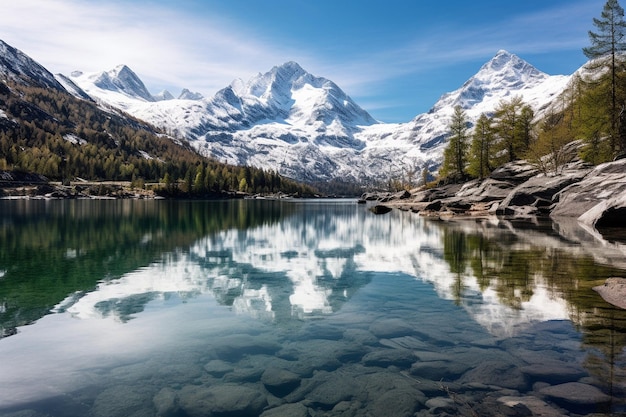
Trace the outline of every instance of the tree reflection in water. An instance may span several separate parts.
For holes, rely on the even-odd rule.
[[[524,228],[514,227],[505,221],[501,220],[494,224],[487,222],[450,222],[443,225],[442,241],[444,257],[456,279],[452,290],[457,304],[464,304],[466,280],[475,279],[483,292],[493,287],[501,304],[520,310],[531,299],[537,287],[545,287],[549,292],[551,299],[563,299],[567,304],[569,318],[582,335],[582,349],[587,352],[584,364],[587,370],[601,382],[608,393],[615,395],[615,381],[620,381],[619,393],[625,390],[626,370],[623,366],[626,356],[626,311],[606,303],[592,288],[610,277],[625,276],[626,271],[613,265],[621,265],[623,247],[618,243],[598,243],[596,235],[582,241],[570,241],[571,235],[563,237],[544,224]],[[588,252],[590,240],[595,240],[595,253]],[[578,230],[578,238],[584,235]],[[553,229],[559,230],[557,223]]]

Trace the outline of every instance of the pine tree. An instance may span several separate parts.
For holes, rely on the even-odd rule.
[[[457,105],[454,110],[453,116],[449,126],[450,132],[449,142],[444,152],[444,160],[438,175],[443,178],[447,178],[456,180],[460,180],[464,178],[466,174],[468,139],[468,129],[469,131],[467,116],[461,107]]]
[[[584,54],[590,59],[609,58],[600,62],[601,66],[608,67],[611,82],[610,95],[610,130],[609,134],[611,148],[615,151],[626,151],[626,135],[620,135],[620,112],[624,112],[624,103],[618,103],[618,80],[619,54],[626,51],[626,23],[624,19],[624,10],[619,4],[618,0],[607,0],[599,19],[594,17],[593,22],[599,32],[588,31],[591,46],[583,48]]]

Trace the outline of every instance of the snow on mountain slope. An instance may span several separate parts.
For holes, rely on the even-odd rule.
[[[63,91],[64,87],[55,79],[54,75],[45,68],[20,51],[0,40],[0,77],[18,82],[45,88],[51,88]]]
[[[68,77],[62,74],[55,74],[56,79],[65,89],[69,93],[78,98],[86,100],[92,100],[92,98],[75,83]]]
[[[459,89],[443,95],[427,113],[419,115],[407,123],[397,124],[378,123],[330,80],[311,75],[294,62],[288,62],[245,81],[238,79],[212,97],[200,100],[174,99],[153,101],[139,80],[130,76],[131,71],[122,65],[118,71],[88,76],[80,74],[71,79],[90,95],[148,122],[166,129],[170,134],[187,139],[199,152],[229,163],[251,165],[275,170],[296,180],[321,181],[336,179],[368,183],[396,178],[418,177],[424,167],[434,172],[441,162],[453,109],[457,104],[464,108],[470,122],[474,123],[482,113],[491,114],[500,102],[518,95],[539,114],[564,90],[570,76],[549,76],[518,57],[505,51],[500,51]],[[125,78],[118,82],[121,73]]]

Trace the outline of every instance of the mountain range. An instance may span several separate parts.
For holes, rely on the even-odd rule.
[[[109,71],[88,74],[76,71],[68,75],[51,75],[47,70],[20,52],[0,41],[0,75],[12,78],[33,78],[46,88],[64,89],[80,99],[92,100],[109,109],[118,109],[162,129],[174,138],[187,141],[201,154],[231,164],[263,167],[300,181],[313,182],[338,181],[365,184],[379,183],[396,178],[418,177],[423,168],[435,173],[441,162],[454,106],[459,105],[466,111],[470,123],[475,122],[481,113],[491,113],[501,101],[518,95],[540,115],[565,88],[571,76],[548,76],[514,54],[501,50],[472,77],[457,90],[444,94],[427,113],[420,114],[406,123],[380,123],[356,103],[334,81],[312,75],[295,62],[287,62],[245,81],[238,78],[209,98],[184,89],[177,99],[167,90],[153,96],[138,76],[127,66],[121,65]]]

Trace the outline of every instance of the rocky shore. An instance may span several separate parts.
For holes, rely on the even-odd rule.
[[[51,182],[44,176],[36,174],[11,171],[0,171],[0,198],[11,199],[64,199],[87,198],[121,198],[150,199],[158,196],[152,189],[132,187],[132,183],[122,181],[118,182],[110,181],[95,182],[83,181],[74,181],[66,184]]]
[[[386,206],[419,213],[420,215],[445,219],[457,216],[482,216],[491,215],[513,217],[549,217],[554,219],[563,218],[577,219],[581,224],[600,229],[611,228],[626,228],[626,158],[593,167],[578,161],[574,161],[564,166],[560,175],[547,175],[539,171],[534,165],[524,161],[518,161],[506,164],[496,170],[488,177],[482,180],[474,180],[460,184],[451,184],[396,193],[367,193],[361,196],[362,200]]]

